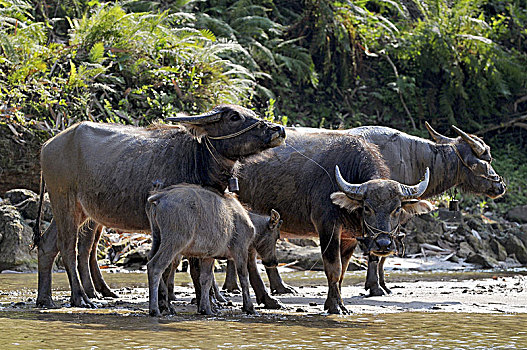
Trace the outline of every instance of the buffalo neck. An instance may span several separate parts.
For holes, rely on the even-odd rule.
[[[429,147],[425,147],[426,156],[421,159],[427,160],[418,168],[422,168],[420,173],[424,174],[425,168],[429,167],[432,171],[429,185],[425,193],[421,198],[428,198],[442,193],[459,184],[460,178],[461,176],[460,161],[454,151],[453,146],[447,145],[429,144]]]
[[[225,157],[212,146],[207,139],[204,139],[200,142],[195,142],[196,148],[194,162],[195,173],[199,175],[198,183],[204,186],[208,186],[216,189],[223,193],[223,191],[227,188],[229,178],[234,176],[237,161]]]

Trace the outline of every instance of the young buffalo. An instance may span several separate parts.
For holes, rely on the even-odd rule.
[[[280,222],[276,212],[266,223],[272,234],[266,229],[262,229],[261,221],[252,221],[248,212],[233,195],[225,194],[195,185],[182,184],[168,187],[151,195],[148,199],[146,210],[150,222],[153,239],[151,258],[147,265],[149,288],[149,311],[152,316],[160,315],[160,304],[162,308],[169,305],[165,282],[161,286],[163,300],[159,300],[159,290],[162,274],[179,255],[201,258],[201,271],[199,280],[202,293],[198,301],[198,312],[205,314],[212,314],[209,296],[213,280],[213,270],[214,258],[223,257],[232,258],[235,262],[242,290],[243,302],[243,310],[251,314],[256,313],[249,294],[248,259],[255,260],[257,249],[265,266],[276,266],[277,262],[275,246],[278,238]]]

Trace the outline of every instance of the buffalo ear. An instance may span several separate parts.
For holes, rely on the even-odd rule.
[[[271,208],[271,213],[270,218],[268,224],[269,228],[272,229],[276,228],[277,226],[281,225],[280,215],[276,210],[272,209]]]
[[[330,197],[333,203],[338,206],[351,212],[361,207],[361,205],[362,205],[360,201],[349,198],[344,192],[335,192],[330,195]]]
[[[427,213],[435,209],[433,205],[429,202],[425,200],[410,200],[402,202],[402,206],[403,212],[401,216],[401,222],[404,223],[412,217],[416,215],[419,215]]]

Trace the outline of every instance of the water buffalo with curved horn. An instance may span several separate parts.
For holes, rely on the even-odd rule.
[[[428,202],[417,200],[427,188],[429,177],[427,170],[425,179],[415,186],[408,186],[389,179],[389,172],[376,146],[367,142],[361,137],[355,137],[336,132],[305,132],[301,129],[289,128],[287,144],[269,151],[253,160],[243,162],[239,172],[240,188],[239,197],[241,201],[249,204],[253,210],[265,212],[272,207],[279,211],[283,220],[282,236],[301,236],[318,235],[320,239],[324,268],[328,281],[328,296],[323,307],[331,313],[347,312],[339,293],[343,275],[341,258],[348,251],[341,251],[341,247],[349,247],[346,243],[365,232],[372,232],[372,239],[368,242],[371,253],[386,256],[395,253],[395,236],[401,221],[412,215],[427,212],[433,207]]]
[[[390,178],[402,183],[417,183],[427,167],[431,169],[430,181],[427,189],[421,198],[427,198],[441,193],[453,187],[458,187],[466,192],[497,198],[505,193],[506,186],[502,179],[494,170],[491,165],[492,159],[489,146],[479,137],[467,134],[453,125],[454,130],[460,137],[452,138],[441,135],[425,122],[433,141],[409,135],[405,133],[388,127],[368,126],[346,130],[334,131],[311,128],[287,128],[290,133],[294,130],[309,135],[320,135],[324,133],[330,134],[362,136],[366,140],[378,146],[381,154],[390,172]],[[384,258],[369,254],[368,272],[366,282],[366,289],[370,291],[370,295],[382,295],[390,292],[385,283],[383,270]],[[267,269],[271,290],[280,293],[285,293],[292,290],[283,283],[276,269]],[[341,253],[342,265],[342,272],[346,270],[352,254],[357,244],[356,239],[342,241]],[[242,192],[246,191],[243,178],[250,178],[255,173],[262,171],[259,167],[253,166],[242,171]],[[241,199],[250,204],[253,200],[247,195],[242,195]],[[228,274],[225,279],[232,285],[235,279],[231,278],[232,274]],[[317,151],[311,150],[309,155]]]
[[[93,305],[87,296],[79,279],[76,246],[79,227],[89,219],[105,226],[125,230],[148,231],[150,227],[145,211],[146,202],[153,182],[160,182],[167,186],[185,182],[210,187],[224,192],[240,159],[282,144],[285,138],[284,127],[258,119],[254,112],[236,105],[220,105],[204,115],[167,118],[167,120],[182,123],[185,127],[160,127],[144,128],[111,124],[84,122],[72,126],[46,142],[41,150],[41,198],[46,185],[49,193],[57,232],[55,248],[45,252],[39,247],[39,278],[37,305],[52,307],[51,288],[51,268],[58,249],[61,253],[71,286],[71,306]],[[36,220],[34,242],[38,246],[40,242],[39,219]]]

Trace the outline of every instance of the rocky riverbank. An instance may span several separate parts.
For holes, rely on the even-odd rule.
[[[522,208],[516,208],[509,213],[508,217],[517,221],[510,221],[491,212],[472,214],[457,211],[453,212],[441,208],[429,214],[413,218],[401,229],[406,235],[406,244],[405,259],[393,259],[387,267],[395,269],[414,269],[418,270],[443,269],[506,269],[527,265],[527,224],[522,222],[527,221],[527,216],[522,215]],[[32,227],[35,223],[38,206],[38,195],[27,189],[17,189],[8,191],[0,196],[0,271],[36,271],[37,256],[35,250],[31,250]],[[127,233],[108,229],[104,234],[99,246],[99,260],[102,268],[137,270],[144,269],[150,247],[150,235],[143,233]],[[282,264],[298,270],[321,270],[322,266],[319,243],[317,239],[284,239],[279,241],[278,250],[279,260]],[[366,262],[360,251],[357,251],[350,266],[350,270],[364,269]],[[45,197],[43,209],[43,219],[44,227],[48,226],[52,216],[49,200]],[[217,270],[222,270],[223,265],[218,263]],[[60,258],[56,267],[60,270]]]

